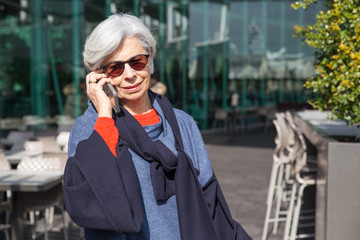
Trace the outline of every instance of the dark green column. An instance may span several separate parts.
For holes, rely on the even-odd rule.
[[[285,34],[286,24],[285,20],[286,18],[286,14],[285,3],[286,5],[289,3],[285,2],[280,2],[281,6],[280,7],[280,23],[279,21],[280,29],[280,48],[285,46],[286,45],[285,38]],[[279,92],[278,101],[280,102],[284,102],[284,78],[280,78],[279,81]]]
[[[302,96],[302,87],[298,87],[303,85],[302,82],[302,78],[301,80],[298,76],[297,79],[296,78],[294,86],[296,89],[296,98],[297,102],[302,102],[307,100]],[[304,26],[304,11],[298,11],[299,17],[298,21],[300,26]],[[298,46],[298,51],[299,53],[303,51],[302,46],[303,45],[299,43]],[[294,90],[295,92],[295,89]]]
[[[166,68],[165,43],[165,8],[166,4],[165,1],[160,1],[159,6],[158,15],[159,13],[159,46],[158,50],[159,54],[159,70],[160,72],[159,77],[159,81],[164,83],[165,81],[165,75],[166,71],[165,66]]]
[[[242,17],[242,43],[243,41],[242,48],[242,54],[244,62],[247,61],[248,53],[249,55],[248,48],[248,41],[249,43],[248,34],[248,1],[246,0],[244,2],[243,0]],[[247,92],[247,78],[243,76],[242,80],[241,99],[241,106],[244,110],[247,106],[247,96],[246,98]]]
[[[182,36],[186,36],[186,38],[182,40],[181,45],[182,53],[182,85],[183,83],[182,90],[182,109],[187,112],[187,95],[188,89],[187,85],[188,63],[187,58],[188,60],[188,54],[187,50],[189,38],[188,35],[188,25],[185,25],[183,21],[182,24]],[[183,19],[185,16],[188,21],[188,6],[187,0],[182,0],[181,3],[181,12]],[[186,21],[187,24],[189,22],[187,21]]]
[[[43,0],[31,1],[31,8],[33,19],[33,24],[31,42],[32,40],[31,55],[31,78],[30,82],[31,100],[31,112],[33,115],[44,116],[44,108],[42,99],[45,94],[45,89],[43,89],[45,78],[44,80],[42,68],[43,66],[43,62],[42,55],[43,57],[42,44],[42,12]]]
[[[204,0],[204,10],[203,14],[204,18],[203,37],[204,46],[202,54],[203,64],[203,90],[202,88],[203,96],[203,104],[202,108],[203,113],[201,121],[201,128],[203,129],[207,129],[208,108],[208,80],[209,76],[208,71],[208,65],[209,67],[208,61],[209,47],[207,41],[208,43],[208,36],[209,28],[208,23],[209,23],[208,19],[209,11],[209,4],[208,0]]]
[[[134,10],[133,14],[138,17],[140,16],[139,5],[140,5],[139,0],[133,0],[133,12]]]
[[[268,5],[267,1],[262,1],[261,10],[261,18],[262,18],[261,22],[261,26],[263,33],[264,49],[264,55],[267,48],[267,19],[267,11]],[[266,100],[266,80],[263,76],[260,80],[260,105],[264,105]]]
[[[56,69],[55,58],[53,52],[51,37],[51,28],[48,24],[47,40],[48,52],[48,56],[50,63],[51,67],[51,71],[55,93],[58,105],[59,112],[62,116],[64,113],[63,101],[62,99],[61,90],[60,86]]]
[[[228,15],[230,14],[229,7],[229,2],[228,0],[224,0],[223,3],[227,8],[226,7],[227,14],[226,12],[226,17],[224,29],[225,34],[224,39],[222,56],[223,54],[222,71],[222,107],[226,109],[228,105],[228,100],[227,102],[228,94],[228,74],[229,54],[229,37],[228,32],[229,26],[229,17]]]
[[[74,105],[73,103],[74,108],[73,117],[76,118],[80,115],[80,71],[79,73],[80,67],[80,40],[79,42],[80,34],[80,0],[73,0],[72,3],[72,22],[73,26],[72,31],[72,39],[73,49],[72,53],[73,71],[72,77],[73,79],[73,84],[75,92],[74,97]]]
[[[109,17],[111,14],[111,0],[105,0],[105,13],[106,17]]]

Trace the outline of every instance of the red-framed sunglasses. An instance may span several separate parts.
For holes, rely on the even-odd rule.
[[[125,64],[128,63],[131,68],[135,70],[141,70],[145,68],[148,62],[149,54],[139,54],[141,55],[137,55],[126,61],[117,61],[111,62],[102,67],[107,74],[112,77],[117,77],[121,75],[124,71],[125,67]]]

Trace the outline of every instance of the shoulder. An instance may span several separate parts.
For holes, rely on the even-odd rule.
[[[178,124],[184,124],[188,126],[189,126],[189,123],[191,126],[195,125],[196,127],[196,123],[192,116],[182,110],[174,108],[174,112],[178,122]]]
[[[197,138],[200,137],[200,131],[197,124],[192,116],[182,110],[176,109],[174,107],[174,112],[180,129],[182,134],[188,136],[192,138],[195,137]]]
[[[183,138],[183,141],[189,140],[193,139],[192,140],[202,137],[200,135],[199,129],[193,117],[187,113],[182,110],[174,108],[174,112],[178,123],[181,134]]]
[[[90,102],[88,109],[84,112],[85,113],[78,118],[77,118],[74,124],[70,133],[69,142],[69,156],[73,156],[75,154],[75,150],[79,142],[88,138],[91,134],[93,132],[95,123],[97,119],[97,115],[96,111]]]

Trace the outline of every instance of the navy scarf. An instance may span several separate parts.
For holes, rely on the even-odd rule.
[[[120,170],[123,177],[132,182],[137,182],[135,168],[133,164],[129,148],[145,160],[150,163],[151,179],[154,191],[155,200],[165,201],[171,196],[176,195],[177,206],[179,221],[181,238],[184,240],[194,239],[198,240],[251,239],[237,222],[233,221],[215,177],[210,182],[215,182],[216,187],[208,187],[217,193],[214,195],[220,195],[220,205],[215,202],[209,202],[205,197],[204,189],[202,189],[198,180],[198,170],[194,168],[191,160],[185,152],[177,120],[171,104],[165,97],[149,91],[149,95],[152,102],[156,99],[160,106],[166,119],[171,127],[175,138],[177,155],[172,152],[159,140],[153,142],[143,128],[133,116],[122,107],[116,119],[116,126],[119,130],[120,138],[117,150],[117,159],[121,159],[122,168]],[[134,189],[128,189],[129,198],[140,198],[138,190]],[[140,209],[132,209],[138,214],[134,214],[138,216]]]

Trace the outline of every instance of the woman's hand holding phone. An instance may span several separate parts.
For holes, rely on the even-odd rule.
[[[91,72],[86,76],[86,78],[87,94],[97,110],[98,114],[98,117],[112,117],[112,104],[114,104],[114,97],[111,97],[107,96],[103,89],[105,84],[107,83],[111,83],[111,79],[104,73],[103,74],[103,70],[96,70]]]

